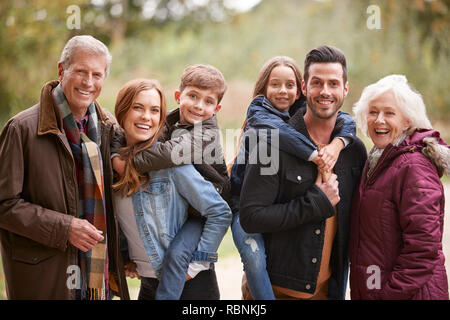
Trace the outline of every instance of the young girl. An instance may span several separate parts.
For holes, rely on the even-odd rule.
[[[246,120],[243,125],[243,133],[239,150],[231,169],[231,187],[232,197],[231,204],[233,213],[232,228],[233,239],[241,257],[246,277],[247,284],[254,299],[261,300],[275,299],[266,269],[266,260],[263,238],[261,234],[248,234],[242,229],[239,219],[239,204],[242,185],[250,153],[256,145],[252,145],[251,141],[258,141],[258,143],[276,143],[271,135],[275,129],[278,136],[278,148],[303,160],[315,162],[323,174],[330,172],[336,162],[340,152],[350,141],[355,133],[355,123],[349,114],[338,112],[338,121],[345,123],[340,127],[346,129],[337,134],[335,139],[327,146],[320,150],[306,137],[290,126],[287,121],[296,110],[304,105],[304,98],[301,92],[301,73],[295,61],[287,56],[276,56],[267,61],[261,69],[254,89],[253,100],[248,108]],[[252,135],[256,135],[258,139],[252,139]]]
[[[133,158],[136,153],[155,145],[163,129],[166,116],[166,104],[162,89],[156,80],[137,79],[129,82],[120,90],[116,101],[115,114],[119,125],[125,130],[126,146],[120,150],[121,157],[126,161],[125,173],[114,186],[116,192],[115,199],[119,224],[127,239],[130,258],[135,264],[128,264],[126,272],[130,273],[137,272],[141,279],[141,288],[138,299],[154,299],[162,269],[165,254],[175,236],[187,219],[187,208],[192,206],[206,218],[200,239],[196,244],[197,252],[206,256],[215,254],[231,220],[231,213],[227,204],[220,196],[212,185],[204,179],[192,165],[187,165],[140,174],[135,169]],[[209,269],[209,262],[204,261],[207,267],[185,285],[182,294],[182,299],[218,299],[219,295],[216,277],[213,271]]]

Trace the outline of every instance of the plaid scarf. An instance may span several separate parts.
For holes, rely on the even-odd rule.
[[[77,178],[79,195],[78,218],[87,220],[99,230],[103,231],[104,240],[100,242],[93,248],[86,252],[79,251],[79,257],[81,273],[81,299],[100,300],[105,300],[106,294],[108,269],[107,267],[106,222],[104,196],[103,173],[101,153],[99,148],[101,137],[99,130],[98,119],[94,102],[90,105],[87,112],[88,118],[87,129],[86,134],[80,131],[76,123],[62,89],[60,83],[54,90],[54,97],[62,116],[64,130],[68,139],[75,161],[77,168]]]

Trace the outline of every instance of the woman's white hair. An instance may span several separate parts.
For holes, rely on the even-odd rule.
[[[109,75],[110,66],[112,59],[108,49],[105,44],[100,41],[89,35],[78,35],[80,36],[75,36],[68,40],[68,41],[64,47],[59,61],[62,65],[65,70],[70,66],[71,58],[76,50],[79,49],[95,54],[102,55],[105,57],[106,61],[105,76]]]
[[[412,89],[404,75],[388,75],[377,82],[368,86],[364,89],[358,102],[354,105],[353,110],[357,125],[364,134],[368,136],[367,125],[367,118],[369,110],[370,102],[379,97],[387,92],[392,92],[397,106],[405,117],[411,121],[411,128],[422,128],[431,129],[432,127],[430,122],[426,114],[426,108],[422,97],[419,93]]]

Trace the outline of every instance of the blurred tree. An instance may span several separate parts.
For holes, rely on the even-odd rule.
[[[449,20],[450,1],[446,0],[418,0],[401,2],[401,7],[397,1],[389,0],[385,7],[389,16],[401,17],[403,29],[405,33],[409,33],[414,29],[419,30],[421,45],[430,45],[434,55],[436,57],[443,53],[448,57],[450,53],[449,41],[450,37],[450,18]]]
[[[157,32],[160,28],[175,21],[178,32],[197,27],[207,22],[224,20],[236,12],[226,8],[223,0],[66,0],[55,1],[35,0],[1,0],[0,5],[0,67],[2,71],[0,78],[0,127],[14,114],[37,101],[39,91],[44,81],[56,78],[56,65],[63,46],[67,39],[76,34],[91,34],[111,47],[121,44],[125,38],[138,37],[143,30]]]
[[[358,3],[364,6],[368,6],[375,3],[381,8],[382,22],[382,29],[380,45],[372,51],[379,61],[382,54],[386,55],[395,48],[397,59],[402,56],[401,63],[397,64],[394,70],[408,75],[409,81],[415,85],[424,96],[430,114],[435,118],[449,119],[450,105],[450,93],[446,79],[446,73],[441,68],[448,69],[450,61],[450,13],[450,0],[415,0],[411,1],[385,0],[379,0],[375,2],[371,0],[365,0]]]
[[[348,58],[353,90],[347,104],[353,103],[364,86],[389,73],[404,73],[423,95],[435,118],[441,117],[450,118],[450,94],[446,80],[449,63],[449,0],[288,0],[282,1],[264,0],[251,11],[239,14],[229,6],[229,0],[63,0],[51,2],[40,0],[1,0],[0,5],[0,66],[3,71],[0,75],[0,126],[12,115],[37,101],[39,91],[44,81],[56,78],[56,63],[66,40],[76,34],[91,34],[106,43],[113,53],[114,59],[110,83],[115,82],[112,88],[101,95],[111,104],[118,84],[138,75],[151,75],[171,85],[177,82],[181,70],[188,64],[201,62],[213,64],[220,68],[228,79],[241,79],[252,81],[265,60],[274,55],[287,54],[297,59],[300,64],[309,48],[326,43],[343,48]],[[381,17],[381,30],[367,28],[367,8],[372,5],[379,6]],[[69,20],[74,13],[67,11],[71,5],[79,8],[79,28],[69,28]],[[349,112],[351,106],[344,106]]]
[[[156,30],[175,21],[179,30],[197,28],[206,23],[211,22],[222,22],[228,19],[234,15],[236,11],[227,7],[224,0],[92,0],[91,3],[84,5],[84,11],[86,16],[84,30],[96,34],[101,33],[110,38],[113,46],[121,43],[127,37],[133,37],[139,35],[142,29],[152,29]]]
[[[47,1],[41,0],[5,0],[0,2],[0,67],[1,71],[0,77],[0,125],[13,114],[36,102],[38,98],[36,94],[42,85],[42,78],[47,79],[56,78],[57,72],[56,66],[62,46],[70,32],[67,28],[66,22],[68,15],[65,10],[68,6],[81,3],[76,0]]]

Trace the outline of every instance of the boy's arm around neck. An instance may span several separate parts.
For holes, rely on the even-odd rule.
[[[172,134],[171,139],[155,144],[149,148],[136,154],[134,158],[134,164],[138,172],[142,174],[147,173],[148,171],[165,169],[186,164],[200,164],[204,161],[203,157],[205,149],[212,144],[217,144],[214,130],[204,125],[200,131],[194,128],[190,130],[183,129],[175,130]]]

